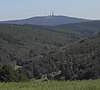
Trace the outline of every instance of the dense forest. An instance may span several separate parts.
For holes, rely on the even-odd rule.
[[[71,80],[80,79],[78,80],[87,79],[91,79],[100,78],[100,59],[99,55],[100,47],[100,21],[93,21],[91,22],[70,24],[55,26],[48,26],[28,25],[16,25],[4,24],[0,24],[0,81],[22,81],[29,80],[33,78],[38,79],[42,78],[44,76],[51,80]]]

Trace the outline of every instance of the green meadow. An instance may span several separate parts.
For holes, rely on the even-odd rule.
[[[36,81],[22,82],[17,82],[19,83],[14,82],[0,83],[0,90],[100,90],[100,80],[84,80],[80,81]]]

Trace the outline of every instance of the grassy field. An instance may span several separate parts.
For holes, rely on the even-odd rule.
[[[100,80],[84,80],[82,81],[43,81],[45,82],[41,81],[34,81],[26,82],[12,83],[14,82],[8,83],[0,83],[0,90],[100,90]]]

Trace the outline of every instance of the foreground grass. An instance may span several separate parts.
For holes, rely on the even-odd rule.
[[[12,83],[14,82],[8,83],[0,83],[0,90],[100,90],[100,80],[84,80],[82,81],[43,81],[45,82],[41,81],[34,81],[26,82]]]

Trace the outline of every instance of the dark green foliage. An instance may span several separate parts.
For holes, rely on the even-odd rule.
[[[36,64],[33,68],[33,73],[35,78],[37,79],[41,79],[42,75],[40,70],[42,69],[37,65]]]
[[[0,81],[4,81],[6,82],[9,81],[7,82],[12,81],[14,80],[14,72],[12,68],[8,65],[0,65]]]
[[[99,78],[100,76],[100,55],[100,34],[96,35],[97,36],[90,37],[89,36],[99,32],[100,29],[99,26],[95,25],[94,26],[87,23],[78,23],[76,24],[71,24],[58,26],[54,27],[29,25],[14,25],[0,24],[0,64],[9,64],[13,65],[13,67],[19,66],[20,68],[15,69],[11,69],[12,71],[7,70],[10,73],[7,73],[8,76],[13,75],[9,78],[5,77],[4,81],[21,81],[28,80],[34,78],[39,79],[45,74],[49,73],[48,76],[49,79],[56,78],[54,79],[64,80],[83,79],[92,79]],[[62,72],[58,75],[52,77],[49,75],[53,72],[58,72],[60,71]],[[81,38],[85,38],[88,37],[90,38],[80,40]],[[2,73],[2,68],[1,71]]]
[[[16,82],[21,81],[27,81],[31,78],[27,75],[28,72],[27,71],[20,68],[16,70],[15,71],[15,75],[14,73],[15,78],[14,79]]]
[[[19,69],[20,70],[15,70],[13,69],[15,68],[10,65],[0,65],[0,81],[3,82],[10,82],[13,81],[11,82],[17,81],[15,82],[21,81],[25,81],[29,79],[27,78],[25,72]]]
[[[67,58],[66,62],[66,63],[63,64],[60,69],[61,71],[61,75],[60,73],[59,77],[60,75],[59,80],[62,76],[65,77],[65,80],[69,80],[80,79],[80,80],[85,79],[91,79],[100,78],[100,38],[99,34],[91,38],[84,40],[84,42],[82,41],[81,43],[80,41],[68,47],[64,48],[63,47],[62,53],[65,55],[69,55],[71,57]],[[65,58],[67,57],[63,56],[63,58]]]
[[[53,80],[54,79],[52,74],[48,73],[47,74],[47,79],[49,80]]]

